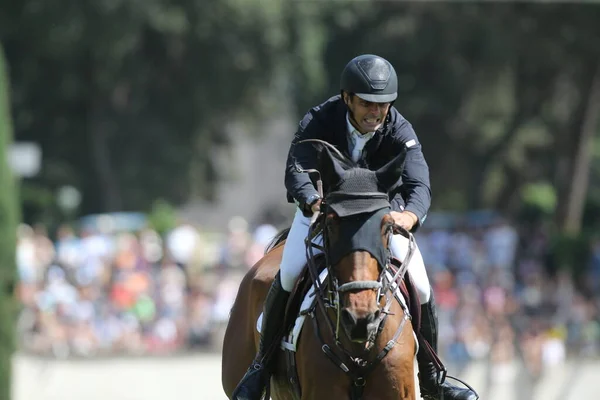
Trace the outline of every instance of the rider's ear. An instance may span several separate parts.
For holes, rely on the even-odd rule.
[[[344,91],[343,90],[342,95],[344,103],[348,106],[350,105],[350,97],[348,93]]]
[[[394,187],[402,176],[402,174],[406,157],[406,148],[401,153],[388,163],[376,171],[376,176],[378,181],[380,185],[388,191]]]

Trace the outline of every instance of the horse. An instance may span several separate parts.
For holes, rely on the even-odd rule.
[[[313,215],[309,237],[306,242],[307,264],[305,271],[306,287],[312,287],[313,304],[305,313],[306,319],[298,339],[295,354],[277,347],[277,360],[266,399],[283,400],[323,400],[340,399],[415,400],[418,395],[415,361],[418,345],[413,330],[413,321],[405,300],[410,293],[398,297],[400,286],[405,287],[407,259],[402,264],[391,258],[388,247],[391,235],[400,232],[412,240],[412,235],[396,225],[390,214],[388,191],[401,177],[404,153],[377,171],[360,168],[326,142],[319,153],[318,169],[306,171],[318,174],[317,186],[327,188],[320,213]],[[240,285],[227,326],[222,349],[222,387],[229,398],[256,354],[259,338],[257,324],[267,292],[278,270],[286,235],[284,230],[266,250],[266,254],[247,272]],[[288,311],[295,318],[299,311],[291,305],[302,285],[298,283],[288,303]],[[322,236],[323,246],[314,245],[314,237]],[[291,325],[282,321],[282,329],[289,329]],[[319,257],[314,254],[317,248],[324,251]]]

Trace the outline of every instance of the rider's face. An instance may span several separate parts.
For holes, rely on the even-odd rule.
[[[390,103],[379,103],[369,102],[362,99],[355,95],[351,96],[344,92],[344,101],[348,106],[352,113],[351,122],[358,131],[362,133],[373,132],[380,128],[385,120],[390,108]]]

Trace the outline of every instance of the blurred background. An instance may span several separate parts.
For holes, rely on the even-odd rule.
[[[268,241],[291,222],[295,207],[286,203],[283,175],[288,148],[299,120],[307,109],[338,93],[340,72],[349,60],[360,53],[374,53],[389,59],[399,74],[398,110],[414,125],[431,170],[433,201],[431,214],[417,236],[440,307],[440,352],[451,373],[471,381],[483,399],[591,399],[600,368],[600,6],[595,2],[560,4],[552,2],[446,2],[274,0],[140,0],[53,1],[4,1],[0,10],[0,203],[0,400],[16,399],[163,399],[179,390],[183,399],[221,399],[219,351],[228,314],[243,274],[261,257]],[[13,375],[7,373],[13,347]]]

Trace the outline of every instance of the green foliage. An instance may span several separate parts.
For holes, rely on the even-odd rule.
[[[175,204],[186,201],[192,193],[210,199],[214,185],[221,177],[215,167],[212,153],[215,146],[227,146],[230,140],[225,131],[226,123],[241,111],[259,118],[261,100],[277,69],[286,44],[282,19],[283,5],[276,1],[233,1],[218,2],[208,7],[191,0],[120,1],[83,3],[62,0],[50,3],[24,1],[5,10],[6,20],[1,18],[0,37],[6,44],[7,54],[13,68],[15,124],[19,137],[40,142],[44,153],[42,172],[33,182],[51,191],[66,184],[76,186],[83,194],[82,213],[148,208],[154,199],[164,195]]]
[[[14,292],[16,284],[16,266],[15,262],[16,234],[18,215],[13,176],[6,159],[6,151],[8,146],[12,141],[11,116],[9,110],[9,87],[3,49],[0,45],[0,400],[9,400],[11,391],[11,358],[14,347],[15,311]]]
[[[152,209],[148,216],[149,226],[160,234],[163,235],[177,226],[177,216],[176,211],[173,206],[163,199],[158,199],[153,204]]]
[[[553,186],[547,183],[533,183],[525,186],[522,191],[522,195],[523,201],[526,205],[530,205],[538,208],[547,215],[551,215],[554,211],[556,206],[557,198],[555,190]]]
[[[291,108],[300,116],[308,108],[339,92],[339,75],[347,60],[361,53],[377,53],[391,60],[399,74],[400,94],[395,106],[411,121],[423,145],[430,166],[435,199],[446,208],[496,207],[511,213],[519,209],[522,189],[533,182],[552,182],[560,195],[570,178],[567,166],[574,158],[589,77],[600,57],[600,7],[584,4],[557,4],[368,2],[369,12],[364,12],[365,2],[314,2],[267,0],[222,0],[208,7],[194,0],[168,0],[89,2],[26,0],[9,4],[0,16],[0,33],[13,69],[15,126],[19,137],[41,142],[44,156],[43,172],[33,183],[53,194],[55,187],[71,184],[83,192],[82,213],[147,208],[160,196],[176,206],[193,196],[214,199],[214,184],[227,177],[215,164],[215,150],[231,145],[226,124],[242,117],[248,134],[258,135],[261,122]],[[565,208],[559,195],[556,209]]]

